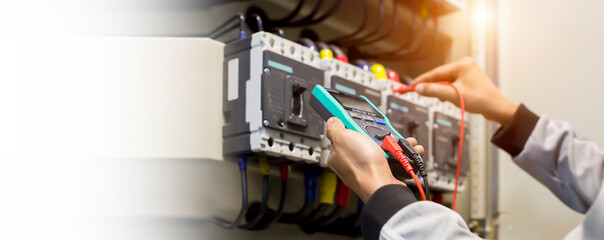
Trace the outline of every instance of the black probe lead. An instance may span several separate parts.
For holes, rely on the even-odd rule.
[[[423,161],[420,156],[415,149],[408,141],[401,138],[399,139],[398,139],[397,143],[401,148],[406,156],[416,163],[418,168],[419,173],[423,180],[425,187],[425,193],[428,199],[430,197],[429,192],[430,194],[428,182],[427,175]]]

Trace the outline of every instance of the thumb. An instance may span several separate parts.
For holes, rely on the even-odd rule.
[[[423,96],[430,97],[435,97],[443,101],[448,101],[453,103],[459,106],[459,101],[457,95],[455,91],[452,87],[435,83],[420,83],[415,88],[418,93]]]
[[[331,117],[327,122],[327,138],[333,142],[336,137],[342,132],[346,129],[342,121],[339,119],[335,117]]]

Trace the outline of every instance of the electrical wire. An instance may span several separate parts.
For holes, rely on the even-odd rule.
[[[349,187],[344,184],[341,179],[337,179],[336,202],[336,207],[333,212],[327,215],[327,216],[320,219],[314,224],[318,227],[322,227],[331,224],[340,218],[341,215],[349,204],[349,200],[351,191]]]
[[[303,26],[308,24],[312,22],[313,17],[318,13],[324,1],[317,1],[314,7],[310,13],[305,17],[297,21],[291,22],[283,26]]]
[[[289,166],[288,164],[284,162],[280,164],[281,187],[281,194],[279,203],[277,211],[275,214],[275,216],[269,225],[277,221],[280,217],[284,208],[286,197],[289,170]]]
[[[211,221],[217,225],[224,228],[230,229],[234,228],[239,225],[244,216],[247,211],[248,205],[247,176],[246,172],[247,168],[247,161],[245,157],[241,156],[238,159],[239,168],[241,173],[242,197],[242,202],[241,209],[238,215],[232,223],[228,221],[219,217],[211,217]]]
[[[456,211],[456,205],[457,193],[459,178],[463,145],[464,134],[465,122],[465,103],[463,95],[459,89],[453,84],[449,82],[436,82],[435,84],[445,85],[453,88],[458,96],[461,112],[461,118],[460,129],[459,133],[460,137],[458,148],[457,164],[456,168],[455,183],[453,199],[452,204],[452,210]],[[404,93],[408,92],[415,91],[415,86],[403,86],[392,90],[393,92]]]
[[[314,204],[318,199],[318,171],[312,169],[305,171],[304,176],[305,200],[303,207],[297,212],[293,213],[283,213],[277,222],[286,223],[294,223],[309,216],[312,211],[313,202]]]
[[[430,199],[430,193],[428,181],[427,177],[424,177],[422,176],[424,182],[426,195],[428,199],[429,201]]]
[[[376,35],[381,30],[381,26],[383,22],[384,18],[384,0],[380,0],[379,3],[378,11],[379,15],[377,24],[374,29],[360,37],[358,37],[349,41],[340,42],[339,45],[345,46],[349,46],[354,44],[358,42],[361,42]]]
[[[268,199],[269,186],[268,182],[270,173],[270,166],[268,160],[265,156],[260,156],[259,160],[261,172],[263,176],[262,185],[263,185],[262,190],[262,197],[260,209],[261,211],[253,216],[249,216],[250,219],[247,219],[248,215],[245,219],[249,221],[244,225],[238,227],[240,228],[247,229],[251,229],[255,227],[265,214],[267,209]]]
[[[408,57],[417,54],[422,48],[422,44],[427,35],[427,29],[428,29],[426,20],[424,20],[422,24],[421,34],[419,38],[410,37],[408,41],[398,47],[387,52],[377,53],[376,54],[360,53],[356,57],[360,58],[369,59],[394,60],[401,57]],[[415,36],[415,30],[414,33]]]
[[[320,204],[318,208],[313,211],[305,220],[304,218],[304,223],[309,223],[314,222],[320,219],[329,208],[329,207],[333,205],[335,197],[337,184],[337,177],[334,173],[330,171],[324,170],[321,174],[319,180],[319,200]]]
[[[264,26],[262,18],[257,14],[252,14],[247,17],[249,18],[254,18],[256,22],[257,27],[257,31],[264,31]],[[249,26],[249,23],[248,24]]]
[[[384,21],[385,17],[384,10],[384,1],[380,0],[379,15],[378,22],[375,29],[364,37],[359,38],[342,44],[344,46],[356,47],[357,46],[364,45],[376,42],[387,38],[393,34],[397,28],[399,21],[398,15],[398,11],[395,0],[392,0],[393,10],[393,23],[389,27],[383,34],[379,35],[382,30],[382,25]]]
[[[432,42],[433,46],[431,47],[427,47],[427,51],[423,54],[419,54],[426,47],[422,47],[422,45],[425,45],[427,41],[423,41],[425,40],[427,34],[425,30],[424,30],[422,38],[421,43],[415,50],[407,53],[402,53],[387,55],[380,57],[380,59],[385,60],[398,61],[396,62],[405,61],[413,61],[423,59],[430,56],[435,52],[439,52],[436,50],[439,48],[438,41],[438,17],[434,15],[433,20],[433,31],[432,29],[433,38]]]
[[[284,38],[285,36],[283,29],[279,28],[272,28],[271,27],[270,32],[275,33],[281,37]]]
[[[406,172],[410,174],[416,184],[422,199],[422,200],[426,201],[427,199],[421,184],[407,158],[404,154],[403,151],[396,141],[392,136],[389,135],[384,138],[381,147],[384,151],[390,152],[401,164],[404,168]]]
[[[303,25],[311,25],[319,23],[323,21],[329,17],[332,16],[339,7],[343,1],[341,0],[336,0],[336,1],[331,7],[328,11],[321,16],[315,19],[312,19],[311,21]]]
[[[399,19],[398,13],[398,9],[396,5],[396,1],[394,0],[392,1],[393,7],[393,22],[390,27],[388,31],[386,31],[386,33],[372,39],[367,39],[364,41],[353,43],[352,42],[352,46],[356,46],[365,45],[377,42],[388,38],[394,34],[396,29],[398,29]]]
[[[240,29],[239,34],[239,39],[245,38],[246,37],[245,28],[245,20],[246,20],[243,14],[241,13],[237,13],[237,14],[228,19],[223,23],[208,33],[199,35],[202,37],[216,38],[221,36],[237,28],[237,27]],[[235,21],[233,20],[238,20],[238,24],[235,24],[226,29],[222,31],[219,31],[222,29],[228,26],[229,23]]]
[[[460,137],[458,149],[458,153],[456,170],[455,183],[453,199],[452,204],[452,210],[456,211],[456,203],[458,187],[459,178],[461,161],[463,146],[465,118],[465,104],[463,96],[461,92],[456,86],[449,82],[438,82],[437,84],[445,85],[449,86],[453,88],[457,94],[460,102],[461,115],[460,132]]]
[[[427,177],[427,173],[425,169],[423,160],[419,154],[416,150],[406,139],[402,138],[398,139],[397,143],[401,149],[402,149],[404,154],[414,162],[416,163],[418,169],[420,174],[423,178],[426,191],[425,190],[425,195],[426,195],[428,199],[430,195],[429,192],[429,187]]]
[[[363,6],[363,14],[362,23],[356,30],[349,34],[342,36],[341,36],[330,41],[328,42],[333,43],[337,43],[345,39],[347,39],[355,36],[363,31],[367,23],[368,17],[368,10],[369,0],[365,0]]]
[[[300,11],[305,3],[305,0],[300,0],[292,12],[285,17],[281,19],[272,21],[269,22],[271,22],[271,26],[280,26],[287,25],[290,21],[296,17],[296,16]]]
[[[267,208],[266,212],[260,221],[252,228],[249,230],[263,230],[268,228],[277,221],[280,217],[284,208],[285,203],[286,199],[288,178],[289,166],[286,162],[282,162],[279,167],[280,171],[281,189],[279,204],[276,212],[269,208]]]

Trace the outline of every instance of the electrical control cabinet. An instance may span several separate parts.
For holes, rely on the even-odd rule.
[[[223,110],[225,121],[223,129],[223,154],[228,155],[259,153],[312,164],[318,163],[323,167],[327,167],[327,158],[331,149],[331,143],[325,136],[325,126],[324,121],[309,105],[311,92],[315,85],[321,85],[345,93],[364,96],[378,107],[390,120],[394,128],[405,137],[414,137],[425,149],[424,160],[431,186],[435,190],[452,191],[454,187],[461,112],[454,104],[441,102],[434,98],[427,98],[412,92],[404,94],[393,93],[392,90],[402,85],[389,80],[377,80],[375,75],[356,66],[334,59],[321,59],[318,53],[301,45],[266,32],[258,32],[247,38],[226,45],[224,52]],[[466,126],[458,190],[462,191],[466,184],[464,179],[469,170],[470,131]],[[389,164],[395,173],[401,171],[399,162],[392,160]]]
[[[324,137],[324,122],[317,113],[308,104],[313,86],[324,84],[324,73],[319,67],[319,54],[293,42],[267,32],[258,32],[245,39],[239,40],[225,46],[223,111],[225,119],[223,130],[223,152],[226,156],[255,152],[310,163],[318,163],[321,156],[321,141]]]

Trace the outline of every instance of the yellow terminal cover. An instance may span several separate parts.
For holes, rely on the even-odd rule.
[[[319,198],[320,203],[331,204],[333,204],[336,190],[337,182],[337,176],[332,172],[328,171],[324,171],[321,175],[319,181],[320,186],[319,193]]]
[[[260,168],[262,176],[263,175],[270,175],[270,165],[266,156],[261,156],[259,159]]]
[[[387,73],[384,66],[381,64],[373,64],[370,69],[373,74],[376,75],[377,80],[381,80],[386,79],[388,78]]]
[[[319,51],[320,55],[320,58],[323,59],[329,59],[334,58],[333,56],[333,52],[329,49],[323,49]]]

